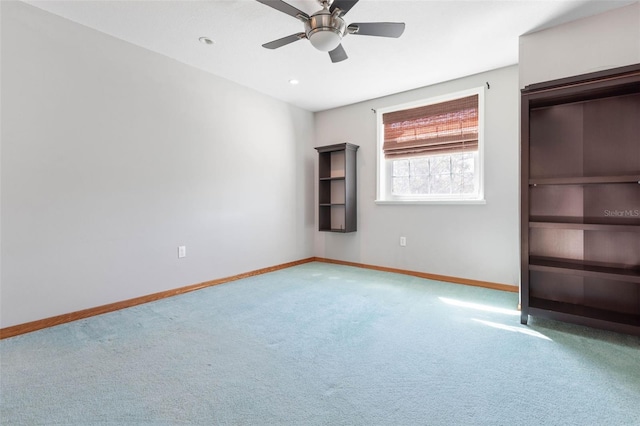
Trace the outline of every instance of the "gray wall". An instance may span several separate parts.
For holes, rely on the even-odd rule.
[[[350,142],[358,145],[358,232],[350,234],[316,233],[315,252],[317,256],[376,265],[514,285],[518,285],[519,267],[518,191],[519,117],[518,67],[513,66],[493,71],[332,110],[316,113],[316,145]],[[447,94],[490,84],[490,89],[485,92],[485,205],[376,205],[376,116],[371,110]],[[399,236],[407,236],[407,247],[399,247]]]
[[[2,229],[1,312],[0,327],[4,327],[240,273],[312,256],[313,224],[313,114],[122,41],[20,3],[2,2],[2,36],[1,223]],[[177,245],[187,246],[187,258],[177,259]]]
[[[640,1],[631,5],[548,29],[521,36],[519,42],[520,87],[535,83],[598,71],[632,64],[640,63]]]

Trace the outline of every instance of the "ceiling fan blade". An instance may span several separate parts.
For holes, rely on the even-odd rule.
[[[353,23],[348,26],[348,31],[350,34],[398,38],[403,34],[405,27],[405,23],[381,22],[376,22],[374,23]]]
[[[305,33],[298,33],[294,34],[263,44],[262,46],[268,49],[275,49],[281,47],[307,37]]]
[[[309,15],[305,13],[283,1],[279,0],[255,0],[260,3],[264,4],[273,8],[296,18],[300,16],[307,20],[309,19]]]
[[[329,11],[333,13],[335,9],[339,9],[343,12],[339,15],[341,16],[345,15],[359,0],[335,0],[332,4]]]
[[[334,63],[340,62],[347,59],[348,57],[344,49],[341,44],[338,47],[331,51],[329,53],[331,60]]]

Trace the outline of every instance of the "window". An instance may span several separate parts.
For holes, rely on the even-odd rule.
[[[483,145],[483,87],[417,103],[378,110],[378,203],[409,203],[483,203],[482,159]]]

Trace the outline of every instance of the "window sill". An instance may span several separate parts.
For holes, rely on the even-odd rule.
[[[381,205],[485,205],[487,200],[483,199],[477,199],[463,200],[458,200],[375,200],[375,203]]]

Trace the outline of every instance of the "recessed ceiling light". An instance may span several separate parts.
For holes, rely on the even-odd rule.
[[[199,41],[205,44],[210,45],[214,43],[210,38],[206,37],[201,37],[200,36]]]
[[[290,79],[289,82],[291,85],[295,85],[299,84],[299,80],[295,79]]]

